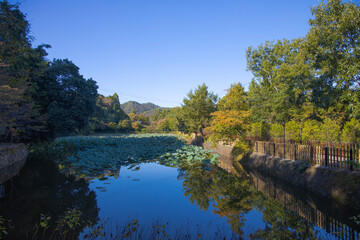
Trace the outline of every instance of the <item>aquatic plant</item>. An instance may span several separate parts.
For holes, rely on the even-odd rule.
[[[119,135],[108,135],[84,137],[65,137],[56,139],[53,145],[54,151],[60,151],[65,153],[66,157],[57,159],[60,169],[66,172],[80,177],[91,178],[101,176],[107,173],[117,172],[119,167],[151,161],[159,161],[159,163],[168,166],[177,166],[183,164],[191,164],[195,162],[201,162],[204,164],[215,164],[217,160],[218,155],[198,147],[186,144],[184,140],[178,136],[169,134],[121,134]]]
[[[0,239],[1,239],[7,235],[8,233],[6,225],[7,224],[7,220],[5,219],[1,216],[0,217]]]

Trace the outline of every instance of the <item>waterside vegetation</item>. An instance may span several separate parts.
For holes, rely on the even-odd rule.
[[[357,3],[337,0],[330,0],[312,8],[313,18],[309,20],[310,28],[306,36],[291,40],[286,39],[273,42],[266,42],[257,47],[249,47],[246,56],[249,70],[254,76],[247,92],[240,83],[235,83],[229,88],[226,96],[220,99],[203,84],[190,91],[184,99],[182,106],[171,109],[161,108],[147,104],[156,111],[150,117],[126,108],[127,114],[122,110],[118,95],[106,97],[97,93],[97,83],[91,79],[84,79],[76,65],[68,59],[56,59],[52,61],[46,60],[46,49],[50,45],[43,45],[33,48],[31,44],[30,28],[24,14],[19,11],[18,6],[5,1],[1,3],[1,58],[1,118],[0,135],[8,141],[33,141],[72,134],[87,134],[103,132],[113,133],[135,131],[151,132],[158,131],[179,131],[198,134],[214,141],[235,141],[244,143],[246,136],[263,140],[322,141],[359,143],[360,139],[359,90],[359,44],[360,8]]]
[[[234,176],[216,166],[219,155],[187,143],[176,135],[141,134],[151,132],[178,132],[196,135],[198,144],[205,141],[233,144],[238,155],[243,157],[251,151],[249,139],[298,142],[309,141],[360,144],[360,32],[360,4],[350,1],[333,0],[323,1],[312,9],[313,18],[309,20],[310,28],[305,37],[266,42],[256,47],[249,47],[246,56],[248,69],[254,76],[247,91],[240,83],[232,83],[223,99],[210,91],[205,83],[188,92],[181,106],[169,109],[152,107],[153,114],[146,114],[127,109],[123,110],[117,94],[107,96],[99,95],[97,81],[83,78],[79,68],[69,59],[47,59],[47,43],[33,48],[29,23],[17,4],[11,4],[6,0],[0,2],[0,141],[5,143],[26,142],[31,150],[30,162],[34,167],[43,164],[48,170],[40,172],[31,168],[23,171],[29,178],[44,184],[37,178],[41,175],[51,175],[49,185],[54,191],[49,194],[52,201],[46,212],[35,211],[28,214],[39,223],[35,226],[25,226],[27,239],[73,239],[80,236],[86,239],[96,238],[113,239],[140,239],[145,235],[151,234],[160,239],[169,239],[166,223],[156,223],[140,231],[142,224],[136,218],[127,225],[111,230],[105,228],[110,226],[100,220],[94,191],[90,190],[88,181],[95,178],[103,180],[115,176],[123,166],[138,171],[142,163],[154,162],[179,169],[179,178],[183,183],[184,194],[192,204],[204,210],[214,207],[214,214],[225,217],[236,236],[229,236],[220,232],[214,237],[229,238],[271,239],[276,238],[290,239],[303,238],[316,239],[318,234],[312,225],[278,205],[275,201],[258,192],[251,186],[249,176],[239,170]],[[5,210],[3,206],[14,206],[13,198],[7,198],[0,210],[7,214],[9,218],[0,217],[0,238],[20,232],[21,212]],[[244,230],[245,220],[244,215],[254,209],[262,209],[266,229],[256,229],[246,236]],[[23,197],[35,196],[36,208],[40,209],[45,201],[32,183],[18,178],[18,191],[23,193]],[[171,239],[209,239],[205,233],[195,233],[180,229],[180,235],[174,235]],[[359,222],[359,216],[353,216],[353,222]]]

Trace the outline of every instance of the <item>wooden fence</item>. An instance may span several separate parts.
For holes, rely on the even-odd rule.
[[[359,163],[360,156],[359,145],[355,144],[333,143],[316,143],[312,142],[298,143],[280,143],[261,141],[253,141],[253,151],[264,154],[279,157],[286,159],[303,161],[313,165],[315,165],[345,169],[352,171],[360,171],[360,161]]]

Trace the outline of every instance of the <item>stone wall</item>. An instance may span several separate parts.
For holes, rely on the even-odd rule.
[[[250,168],[255,168],[263,173],[295,185],[296,186],[312,191],[334,199],[344,204],[350,205],[357,208],[360,208],[360,172],[351,172],[347,170],[336,169],[328,167],[314,166],[309,165],[303,162],[288,160],[276,157],[269,156],[257,153],[252,153],[248,159],[243,159],[241,163]]]
[[[360,172],[356,172],[328,167],[317,166],[313,166],[301,161],[286,160],[286,159],[266,155],[257,153],[252,153],[249,158],[240,160],[240,163],[250,169],[256,169],[262,173],[294,185],[298,187],[318,193],[326,197],[334,199],[344,204],[354,206],[352,207],[360,208]],[[223,145],[219,144],[214,147],[208,142],[203,143],[204,148],[213,150],[220,155],[234,159],[238,159],[236,157],[231,155],[233,147],[228,145]]]
[[[0,184],[8,180],[14,176],[19,173],[20,170],[25,163],[27,159],[29,154],[28,150],[24,144],[7,144],[5,145],[1,145],[0,148]]]
[[[231,158],[231,154],[233,147],[234,146],[226,145],[217,144],[217,145],[213,147],[211,142],[206,142],[204,143],[203,144],[203,148],[208,149],[214,150],[214,152],[222,156],[224,156],[230,158]]]

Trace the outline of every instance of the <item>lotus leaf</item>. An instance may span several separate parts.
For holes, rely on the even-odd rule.
[[[56,139],[54,145],[54,150],[64,152],[66,156],[63,160],[59,160],[59,165],[69,173],[80,176],[82,174],[91,177],[104,176],[104,174],[112,175],[116,175],[120,166],[132,165],[133,169],[138,171],[138,164],[142,162],[147,162],[153,159],[158,159],[160,164],[175,167],[186,164],[200,163],[206,159],[211,159],[211,161],[207,161],[203,164],[214,164],[219,155],[213,154],[208,150],[204,150],[200,147],[190,145],[186,145],[185,141],[178,136],[167,134],[120,134],[118,135],[88,136],[64,137]]]

